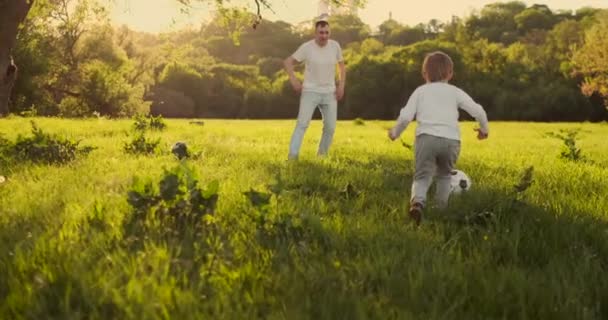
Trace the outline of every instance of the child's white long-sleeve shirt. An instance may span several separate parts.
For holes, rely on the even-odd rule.
[[[426,134],[456,140],[460,140],[460,129],[458,123],[459,115],[458,108],[462,109],[473,117],[479,122],[481,130],[485,133],[489,133],[488,122],[487,115],[482,106],[476,103],[469,95],[459,88],[450,84],[443,82],[434,82],[422,85],[415,90],[410,97],[406,105],[400,112],[397,122],[397,133],[399,134],[405,130],[410,122],[416,119],[418,125],[416,131],[416,136]]]

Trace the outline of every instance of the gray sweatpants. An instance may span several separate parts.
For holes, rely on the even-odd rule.
[[[411,203],[419,203],[424,206],[426,204],[427,192],[435,175],[437,184],[435,199],[437,206],[442,208],[447,206],[450,193],[450,188],[451,172],[454,168],[460,152],[460,141],[424,134],[422,134],[416,137],[415,146],[415,172],[411,195]]]

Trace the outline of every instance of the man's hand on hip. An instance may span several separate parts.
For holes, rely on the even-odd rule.
[[[336,90],[335,94],[336,100],[340,101],[344,96],[344,94],[345,90],[343,86],[339,86]]]
[[[295,92],[299,94],[302,92],[302,83],[298,80],[293,80],[292,79],[291,84]]]

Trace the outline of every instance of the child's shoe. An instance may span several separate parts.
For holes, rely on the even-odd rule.
[[[412,220],[417,224],[415,225],[420,225],[421,219],[422,218],[423,206],[421,203],[416,202],[411,204],[409,211],[409,215]]]

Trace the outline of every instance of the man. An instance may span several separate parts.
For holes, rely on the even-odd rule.
[[[332,142],[337,120],[337,102],[343,98],[345,87],[346,73],[340,45],[335,41],[330,39],[330,27],[324,16],[315,22],[315,38],[301,45],[293,55],[287,58],[284,62],[285,69],[289,76],[291,84],[296,92],[300,94],[300,100],[299,111],[296,126],[291,139],[288,158],[294,160],[298,158],[303,138],[313,115],[315,108],[319,108],[323,118],[323,132],[318,151],[319,156],[327,155]],[[294,71],[294,62],[305,62],[304,82],[302,83],[296,77]],[[336,87],[336,65],[338,65],[340,73],[339,82]]]

